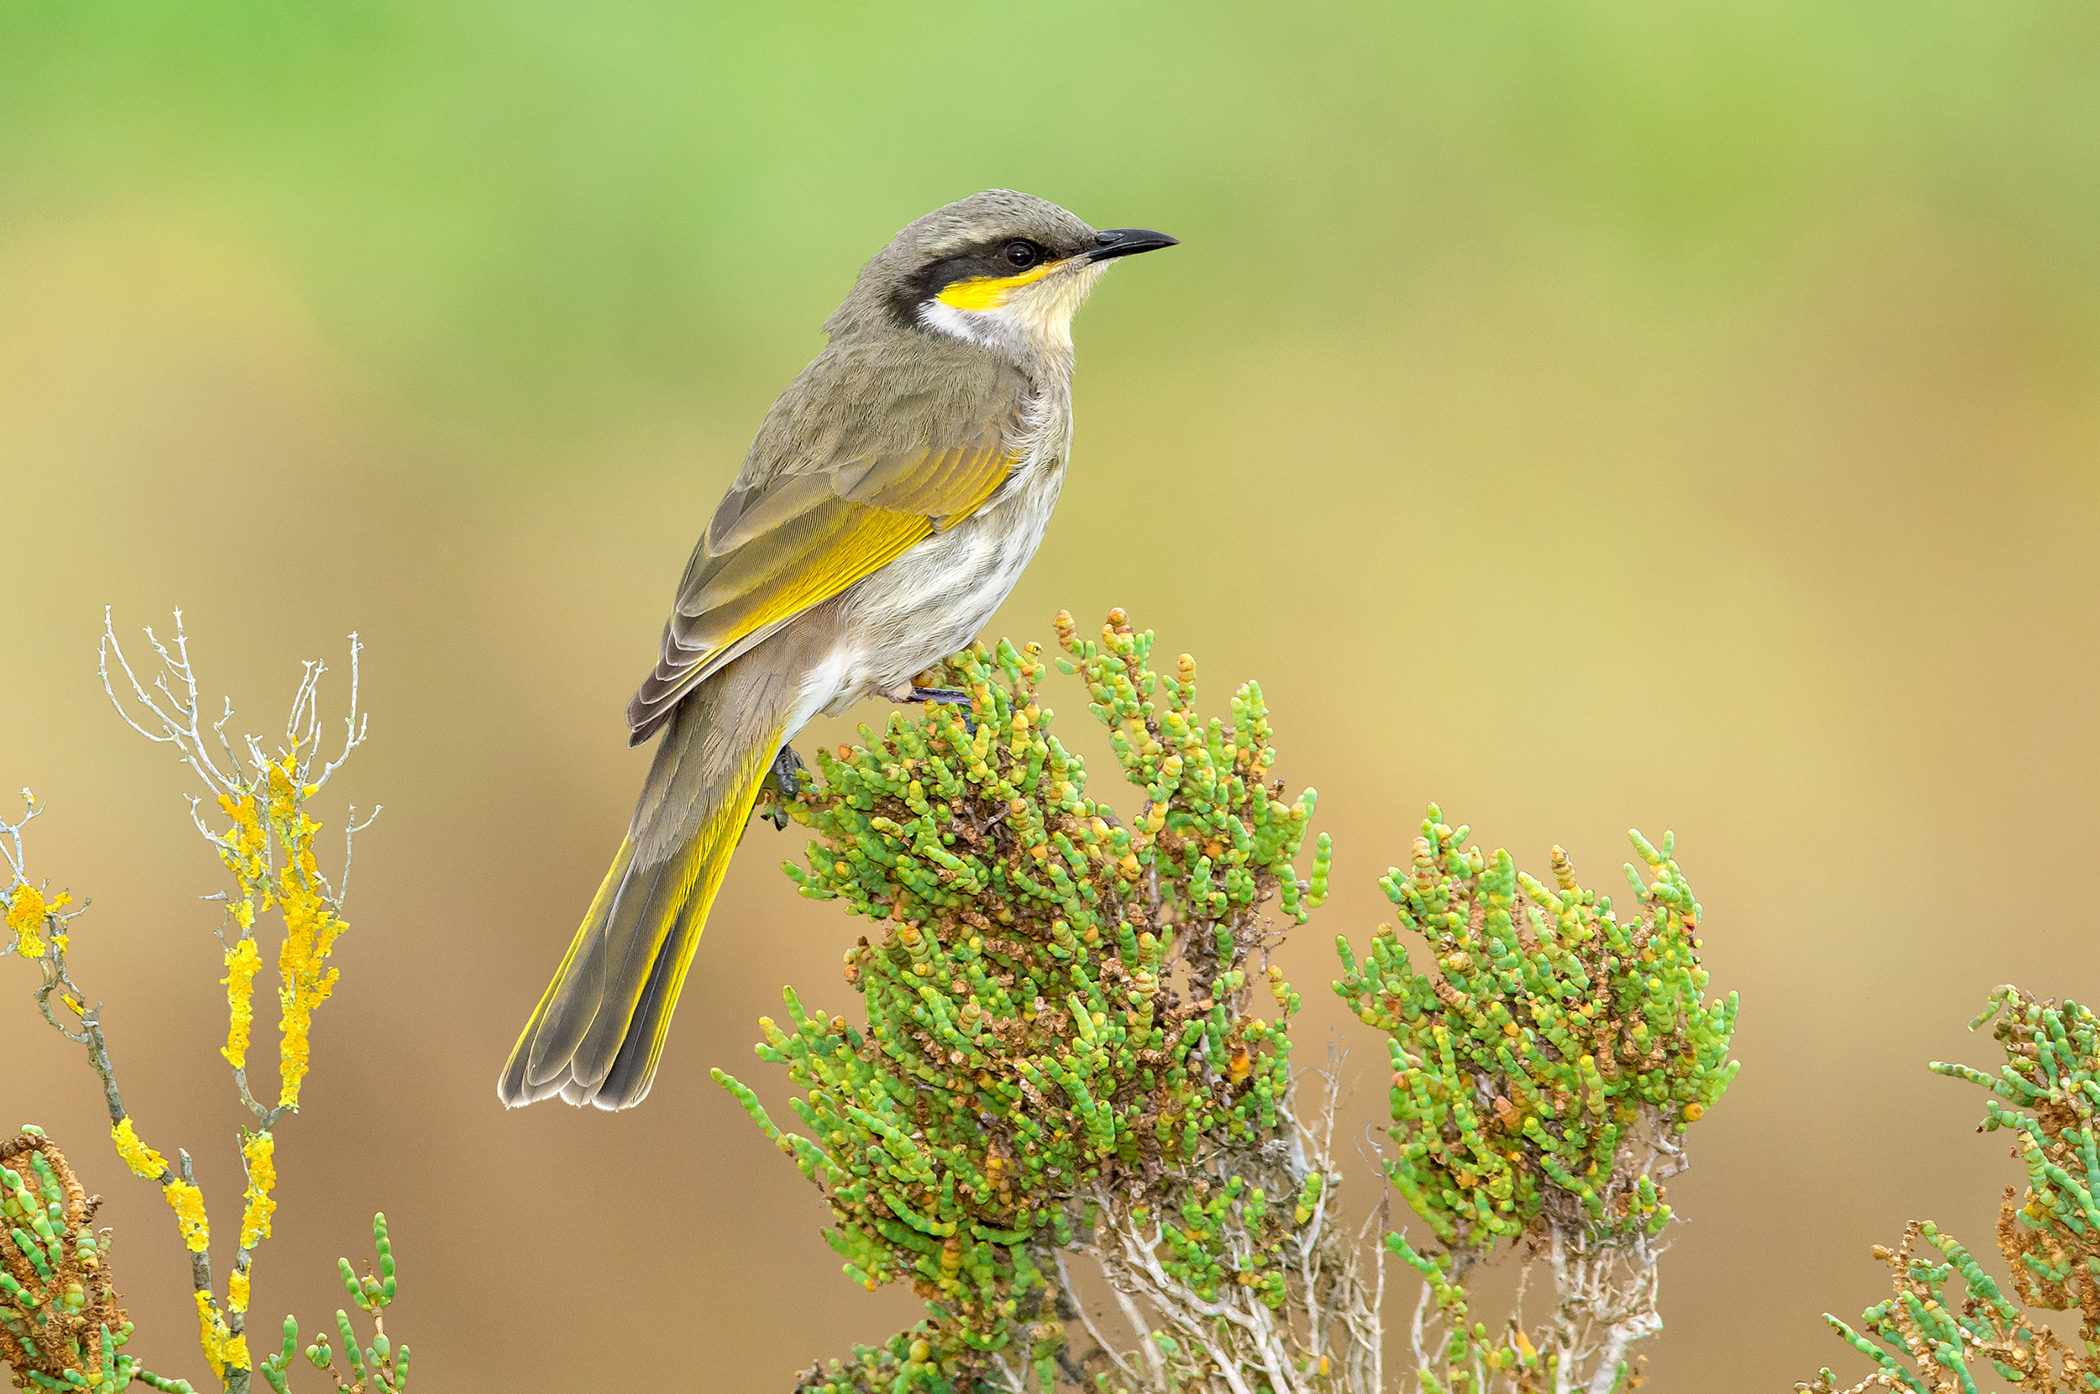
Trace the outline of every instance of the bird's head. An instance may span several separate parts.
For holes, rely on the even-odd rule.
[[[943,334],[1028,363],[1044,358],[1069,359],[1071,318],[1112,259],[1177,244],[1177,239],[1154,230],[1131,228],[1098,231],[1056,204],[1013,190],[990,190],[939,208],[908,225],[863,271],[854,292],[826,328],[835,332],[882,322],[884,330]]]

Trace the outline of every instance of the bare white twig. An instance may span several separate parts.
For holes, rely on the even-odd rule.
[[[21,836],[23,828],[43,812],[43,806],[36,803],[31,790],[25,787],[20,791],[25,805],[25,811],[22,817],[11,825],[0,819],[0,834],[4,834],[8,842],[0,843],[0,856],[6,857],[11,873],[10,884],[26,882],[25,868],[26,863]]]
[[[1063,1291],[1097,1348],[1109,1358],[1127,1377],[1136,1378],[1136,1373],[1112,1343],[1096,1327],[1084,1301],[1080,1299],[1070,1274],[1065,1252],[1061,1248],[1055,1251],[1055,1261]]]

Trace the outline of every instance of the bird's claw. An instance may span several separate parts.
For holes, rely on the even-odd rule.
[[[908,689],[908,695],[905,700],[911,702],[968,706],[974,704],[973,695],[967,690],[958,688],[926,687],[914,685]]]
[[[783,832],[790,819],[788,804],[798,797],[802,789],[802,779],[808,767],[790,745],[783,743],[770,766],[761,788],[772,792],[771,806],[759,815]]]
[[[911,685],[902,699],[907,702],[957,706],[967,733],[974,737],[978,725],[973,712],[975,699],[968,690],[956,688],[926,687]]]

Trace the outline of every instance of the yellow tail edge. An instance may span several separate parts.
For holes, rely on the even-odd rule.
[[[692,927],[678,946],[660,1011],[654,1012],[638,1086],[618,1108],[630,1106],[646,1095],[658,1065],[671,1018],[730,858],[754,807],[773,756],[785,732],[780,727],[736,773],[735,794],[676,853],[682,875],[654,915],[648,961],[651,966],[621,1022],[622,1039],[612,1068],[585,1101],[595,1102],[597,1090],[610,1081],[631,1044],[626,1038],[643,1006],[660,957],[682,918]],[[512,1108],[547,1096],[524,1084],[527,1058],[547,1012],[594,933],[608,921],[612,902],[633,865],[635,847],[631,836],[624,839],[563,958],[513,1046],[499,1081],[499,1097]]]
[[[739,795],[704,826],[695,841],[706,840],[705,851],[695,859],[694,873],[666,917],[652,959],[661,952],[685,905],[696,900],[689,918],[691,931],[677,951],[663,1009],[651,1027],[646,1057],[642,1069],[640,1089],[631,1102],[639,1102],[653,1082],[671,1020],[733,852],[739,843],[785,729],[778,727],[761,748],[763,755],[739,772]],[[626,1030],[631,1032],[634,1012],[630,1012]]]

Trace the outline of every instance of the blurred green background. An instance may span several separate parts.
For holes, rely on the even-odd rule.
[[[912,216],[986,186],[1024,187],[1101,224],[1163,227],[1186,245],[1117,270],[1080,318],[1076,462],[1045,546],[994,628],[1041,638],[1061,605],[1093,625],[1112,603],[1201,660],[1213,704],[1243,675],[1265,682],[1292,782],[1317,784],[1339,891],[1284,957],[1310,1005],[1300,1048],[1355,1042],[1353,1127],[1382,1110],[1380,1046],[1326,994],[1335,932],[1366,933],[1429,798],[1539,874],[1558,840],[1593,884],[1615,883],[1627,827],[1671,829],[1704,903],[1714,987],[1743,992],[1740,1081],[1695,1135],[1649,1368],[1656,1389],[1769,1389],[1853,1359],[1820,1323],[1886,1291],[1866,1248],[1926,1215],[1987,1249],[2000,1186],[2018,1178],[1974,1091],[1926,1073],[1927,1059],[1990,1060],[1963,1024],[1997,982],[2088,999],[2100,964],[2088,903],[2100,844],[2100,575],[2100,12],[2081,4],[838,6],[145,3],[90,8],[17,0],[0,9],[0,779],[50,799],[30,868],[96,903],[73,939],[144,1136],[194,1153],[223,1236],[240,1186],[211,905],[220,872],[183,815],[184,773],[110,714],[94,666],[104,604],[126,634],[184,608],[206,684],[270,730],[307,655],[337,659],[359,629],[374,742],[330,792],[387,812],[361,841],[338,992],[319,1020],[305,1115],[279,1128],[279,1234],[257,1260],[257,1327],[341,1305],[331,1265],[387,1209],[406,1281],[396,1323],[429,1387],[785,1389],[797,1367],[906,1324],[918,1303],[839,1278],[818,1196],[706,1077],[723,1063],[780,1101],[784,1079],[747,1052],[785,981],[823,1008],[857,1010],[837,963],[861,925],[796,897],[773,865],[801,842],[757,827],[727,881],[651,1099],[625,1116],[497,1107],[494,1074],[617,846],[647,755],[625,750],[621,706],[648,666],[679,568],[768,403],[807,358],[860,263]],[[185,1267],[160,1200],[117,1170],[86,1065],[33,1015],[26,967],[0,962],[1,1126],[34,1119],[71,1147],[119,1233],[118,1270],[149,1364],[200,1380]],[[1085,698],[1070,685],[1048,697],[1078,741]],[[1366,1161],[1346,1191],[1361,1214],[1378,1186]]]

